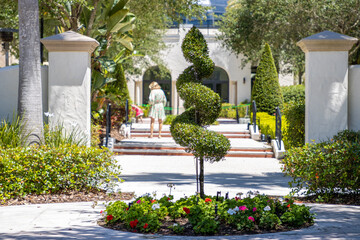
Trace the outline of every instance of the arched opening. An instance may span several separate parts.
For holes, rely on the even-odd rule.
[[[149,87],[150,83],[154,81],[158,82],[164,92],[167,99],[167,103],[165,107],[165,113],[167,114],[171,114],[171,106],[172,108],[171,100],[172,94],[171,92],[172,88],[171,84],[172,84],[170,71],[166,68],[162,66],[154,66],[146,70],[143,76],[143,104],[148,104],[149,97],[150,91]]]
[[[203,84],[208,87],[212,89],[215,92],[219,94],[223,102],[229,103],[229,78],[227,73],[224,69],[215,66],[213,74],[210,77],[203,80]]]

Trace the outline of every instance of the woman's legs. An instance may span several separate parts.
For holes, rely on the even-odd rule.
[[[161,138],[161,134],[162,126],[163,124],[162,119],[158,119],[159,123],[159,133],[158,137]]]
[[[150,130],[150,134],[149,138],[152,138],[153,136],[153,132],[155,119],[151,117]]]

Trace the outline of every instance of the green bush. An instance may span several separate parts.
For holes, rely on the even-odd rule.
[[[257,112],[256,116],[258,120],[259,128],[261,133],[266,135],[266,136],[270,135],[272,139],[275,139],[275,135],[276,127],[275,119],[276,117],[274,115],[270,115],[264,112]],[[282,134],[282,139],[284,143],[286,150],[289,146],[289,144],[288,139],[286,133],[287,126],[287,122],[286,118],[283,116],[281,117],[282,123],[282,128],[281,126]]]
[[[112,154],[106,150],[102,150],[98,148],[90,148],[77,146],[63,145],[59,147],[52,147],[46,146],[34,147],[0,149],[0,199],[6,199],[14,197],[24,196],[28,194],[40,194],[54,192],[73,190],[86,190],[99,187],[99,184],[106,183],[112,178],[118,179],[120,167],[112,157]]]
[[[300,147],[304,145],[305,139],[305,104],[304,100],[302,101],[293,101],[286,104],[285,103],[284,111],[284,115],[287,121],[286,130],[284,133],[284,138],[287,139],[287,144],[288,148],[296,147]]]
[[[340,193],[348,193],[352,191],[359,193],[360,191],[360,139],[360,132],[356,132],[346,130],[341,132],[330,140],[315,144],[307,144],[302,147],[293,148],[288,151],[284,160],[283,172],[293,178],[289,185],[293,188],[293,192],[299,192],[306,188],[306,194],[316,194],[326,200],[330,198],[333,194]]]
[[[251,96],[251,101],[256,100],[257,112],[266,112],[270,114],[275,113],[275,108],[278,107],[282,110],[283,99],[279,84],[277,71],[275,66],[270,47],[268,44],[265,44],[261,58],[257,70]]]
[[[83,134],[79,129],[75,128],[68,132],[63,125],[59,125],[54,127],[50,130],[49,125],[45,124],[44,129],[44,145],[46,145],[49,147],[58,147],[62,145],[75,145],[79,146],[81,145],[85,145],[86,141],[86,137],[82,136]]]
[[[21,146],[22,142],[20,137],[21,129],[20,119],[18,118],[14,118],[15,120],[11,122],[8,122],[4,120],[0,123],[0,147],[7,148],[12,148],[16,147]]]
[[[236,110],[234,105],[229,103],[222,103],[221,110],[219,117],[222,118],[230,118],[235,119],[236,117]]]
[[[282,94],[284,103],[297,102],[301,102],[305,101],[305,86],[303,85],[294,85],[290,86],[282,86],[281,89]]]
[[[174,220],[174,225],[167,227],[175,233],[181,234],[186,226],[184,222],[176,223],[179,218],[183,218],[187,219],[195,233],[202,235],[217,234],[220,225],[232,226],[232,228],[242,232],[254,231],[255,229],[266,230],[278,229],[283,226],[282,220],[288,227],[295,227],[304,226],[307,224],[313,224],[315,215],[310,212],[310,208],[303,205],[295,205],[293,199],[290,198],[288,202],[278,199],[271,198],[265,195],[256,194],[252,196],[250,194],[245,198],[241,199],[237,197],[233,199],[228,199],[205,196],[204,200],[196,196],[185,197],[176,201],[172,201],[172,196],[165,196],[158,200],[149,194],[136,198],[129,206],[121,201],[110,203],[106,206],[106,210],[103,214],[105,221],[108,225],[123,225],[130,231],[155,233],[169,219]],[[216,205],[218,210],[215,212]]]
[[[178,115],[167,115],[164,121],[164,124],[169,125],[171,125],[173,121],[176,117]]]

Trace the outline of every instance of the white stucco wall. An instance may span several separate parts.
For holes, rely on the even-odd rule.
[[[360,131],[360,65],[353,65],[349,67],[349,97],[348,101],[349,109],[348,126],[350,130],[359,131]]]
[[[347,129],[348,125],[348,67],[348,53],[344,51],[332,51],[328,52],[306,52],[306,74],[305,78],[307,81],[305,85],[306,97],[305,124],[305,141],[310,143],[313,139],[317,142],[329,139],[340,131]]]
[[[69,133],[73,129],[80,131],[85,135],[79,137],[85,137],[90,139],[91,113],[91,103],[90,99],[91,91],[91,77],[90,54],[87,52],[50,52],[49,55],[49,100],[49,112],[55,115],[49,120],[50,126],[56,126],[62,123]]]
[[[17,64],[16,66],[12,66],[0,68],[0,121],[8,119],[11,120],[14,113],[17,113],[18,96],[19,74],[19,67]],[[47,90],[48,90],[48,66],[41,66],[42,89],[43,109],[45,113],[48,108],[47,100],[48,96]]]

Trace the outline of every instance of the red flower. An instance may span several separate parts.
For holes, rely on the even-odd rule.
[[[170,201],[172,199],[168,197],[167,200]]]
[[[207,198],[206,197],[205,202],[211,202],[213,201],[209,198]]]
[[[101,214],[105,211],[101,210],[100,213]]]
[[[156,202],[156,200],[151,200],[151,204],[152,203]]]
[[[287,207],[290,208],[290,204],[288,204]]]
[[[130,210],[128,209],[130,208],[126,208],[126,211]]]
[[[113,217],[112,215],[108,215],[107,218],[108,221],[110,221],[114,218]]]
[[[136,218],[134,221],[130,221],[130,224],[131,228],[135,228],[137,226],[138,222],[138,221]]]
[[[235,198],[236,202],[237,201],[241,199],[242,198],[236,197]]]
[[[188,215],[190,213],[190,209],[185,207],[183,207],[183,209]]]
[[[143,227],[145,230],[148,226],[148,225],[146,222],[145,225]]]

